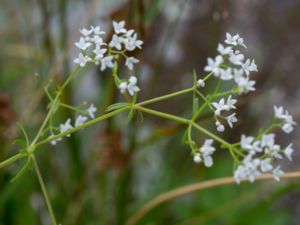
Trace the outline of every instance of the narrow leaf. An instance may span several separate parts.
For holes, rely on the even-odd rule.
[[[28,159],[26,163],[25,164],[16,175],[11,181],[11,183],[15,181],[25,173],[30,168],[31,162],[30,158],[28,156]]]
[[[106,108],[106,112],[107,112],[123,108],[128,106],[129,104],[126,102],[119,102],[121,103],[116,103],[111,105]]]

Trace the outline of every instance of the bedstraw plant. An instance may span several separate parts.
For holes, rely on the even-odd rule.
[[[22,159],[26,159],[26,162],[15,177],[14,180],[25,173],[32,165],[39,181],[49,212],[51,220],[53,225],[58,224],[40,171],[36,154],[42,145],[55,145],[69,137],[75,132],[122,113],[127,112],[129,121],[137,114],[148,114],[166,119],[175,121],[184,125],[186,130],[183,137],[183,143],[189,146],[192,160],[197,164],[202,164],[206,167],[212,167],[214,163],[213,155],[222,149],[227,150],[233,160],[233,175],[237,184],[246,179],[253,183],[256,177],[265,173],[272,173],[275,180],[279,181],[283,172],[279,163],[281,159],[286,158],[292,161],[293,145],[281,146],[276,143],[276,136],[272,131],[277,128],[288,134],[292,131],[296,124],[287,110],[280,106],[274,106],[274,114],[267,127],[259,129],[256,136],[241,134],[239,143],[230,143],[222,138],[218,134],[234,128],[239,117],[237,103],[240,95],[255,91],[255,81],[251,79],[251,73],[256,72],[257,68],[255,61],[245,57],[244,53],[247,49],[244,39],[237,34],[233,35],[227,33],[224,42],[217,44],[217,56],[207,59],[207,64],[204,68],[203,76],[198,76],[194,70],[193,74],[194,82],[187,88],[168,94],[143,101],[138,101],[138,95],[143,89],[138,80],[138,76],[133,73],[135,64],[139,63],[138,59],[130,56],[130,52],[138,49],[142,49],[143,41],[138,39],[137,33],[133,30],[125,28],[125,21],[111,23],[114,33],[109,43],[104,42],[105,32],[98,26],[80,29],[81,37],[75,45],[79,50],[78,56],[73,61],[76,66],[61,86],[50,91],[50,84],[45,87],[45,91],[49,99],[47,114],[34,138],[28,137],[25,129],[21,127],[24,135],[24,140],[15,141],[22,145],[18,153],[0,163],[0,169]],[[62,101],[61,97],[67,86],[75,79],[79,70],[89,64],[94,64],[99,67],[101,71],[110,70],[116,87],[125,100],[108,106],[104,115],[97,115],[97,107],[93,104],[86,108],[70,105]],[[179,96],[188,93],[192,93],[190,118],[185,118],[148,108],[148,105]],[[60,124],[54,124],[56,112],[64,108],[74,111],[76,117],[68,119]],[[215,125],[215,130],[209,130],[201,125],[200,116],[209,109],[213,115],[211,122]],[[124,77],[119,71],[118,58],[123,58],[126,66],[131,73],[131,77]],[[213,93],[204,93],[203,88],[210,79],[218,79]],[[200,144],[194,138],[201,135],[207,138]],[[224,91],[223,82],[229,88]]]

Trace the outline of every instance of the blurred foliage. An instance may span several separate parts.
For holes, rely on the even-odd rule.
[[[42,88],[51,79],[54,86],[59,86],[69,73],[73,65],[74,43],[78,36],[78,29],[93,24],[107,25],[112,20],[126,20],[130,27],[136,28],[145,42],[143,53],[133,53],[143,64],[136,73],[143,81],[143,99],[169,92],[192,82],[191,72],[194,67],[201,72],[207,56],[215,52],[215,45],[229,28],[235,32],[244,26],[240,24],[229,27],[239,15],[234,9],[243,6],[240,1],[168,0],[97,0],[93,1],[65,0],[2,0],[0,11],[0,154],[0,162],[19,149],[11,142],[22,135],[16,123],[22,123],[32,139],[45,114],[48,100]],[[232,175],[232,163],[220,150],[213,169],[205,169],[193,164],[188,150],[180,141],[183,135],[182,126],[147,116],[143,121],[137,116],[132,123],[126,123],[126,115],[122,115],[77,133],[57,146],[45,146],[37,155],[57,219],[63,225],[80,225],[123,224],[130,215],[152,198],[174,188],[195,182]],[[261,183],[224,186],[190,194],[161,205],[145,216],[139,224],[214,225],[263,225],[267,223],[275,225],[299,224],[299,181],[292,183]],[[256,43],[256,39],[246,27],[242,32],[254,39],[252,45],[259,45],[255,51],[260,61],[263,76],[258,76],[259,90],[284,81],[282,89],[289,91],[289,96],[297,99],[295,81],[285,81],[281,74],[288,75],[292,74],[293,59],[273,69],[269,60],[286,46],[293,52],[288,44],[279,45],[286,37],[276,38],[278,34],[295,32],[287,40],[299,40],[295,27],[299,25],[299,1],[252,1],[258,4],[256,15],[249,14],[247,22],[253,20],[263,21],[261,25],[255,24],[257,34],[261,35],[262,42]],[[20,162],[0,171],[0,225],[22,225],[49,224],[48,214],[35,173],[31,170],[14,182],[9,182],[25,162]],[[86,101],[95,102],[101,114],[107,106],[117,102],[118,96],[110,76],[90,67],[81,72],[63,97],[63,101],[78,105]],[[241,130],[252,132],[258,123],[263,123],[265,118],[254,118],[265,107],[251,107],[253,96],[247,96],[243,100],[241,118],[250,118],[233,131],[225,136],[234,141]],[[177,100],[155,105],[159,109],[183,115],[190,115],[188,97],[181,97]],[[282,23],[275,28],[267,23],[278,14]],[[73,116],[68,110],[61,110],[57,122]],[[207,92],[214,83],[206,86]],[[291,201],[297,194],[298,201]],[[266,14],[266,20],[261,18]]]

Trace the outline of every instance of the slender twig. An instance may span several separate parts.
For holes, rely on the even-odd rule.
[[[147,203],[130,217],[125,224],[126,225],[136,225],[146,214],[159,205],[163,203],[183,195],[202,190],[229,184],[234,184],[235,182],[234,178],[230,177],[225,177],[227,178],[222,178],[206,181],[184,186],[165,193],[161,195],[158,196],[152,200]],[[282,179],[293,179],[300,178],[300,171],[297,171],[293,172],[287,173],[281,176]],[[266,174],[264,175],[259,176],[255,179],[260,180],[269,180],[274,178],[271,174]],[[241,181],[246,183],[246,180]]]
[[[34,155],[32,153],[31,156],[30,156],[33,162],[34,168],[36,173],[42,190],[46,203],[49,213],[52,224],[53,225],[57,225],[57,223],[55,217],[50,200],[49,199],[48,195],[43,179],[38,165]]]
[[[44,129],[52,115],[53,112],[59,99],[62,92],[71,80],[77,73],[80,68],[78,65],[71,73],[70,75],[64,83],[60,89],[57,93],[56,96],[51,104],[51,106],[44,121],[43,122],[36,136],[31,144],[31,146],[34,146],[36,142],[37,142],[41,135]]]
[[[19,153],[15,155],[10,158],[9,158],[6,160],[2,162],[0,162],[0,169],[18,160],[19,159],[24,157],[26,155],[24,154]]]

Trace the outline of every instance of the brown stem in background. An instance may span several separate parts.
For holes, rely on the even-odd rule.
[[[147,203],[129,218],[125,224],[126,225],[134,225],[138,223],[146,214],[159,205],[163,203],[183,195],[202,190],[220,186],[235,183],[235,182],[234,178],[230,177],[225,177],[227,178],[220,178],[202,182],[200,182],[182,187],[176,189],[162,194]],[[300,178],[300,171],[294,171],[296,172],[291,172],[287,173],[280,177],[283,179],[293,179]],[[266,174],[257,177],[257,180],[268,180],[273,179],[273,176],[270,174]],[[245,182],[248,180],[245,180],[241,182]]]

